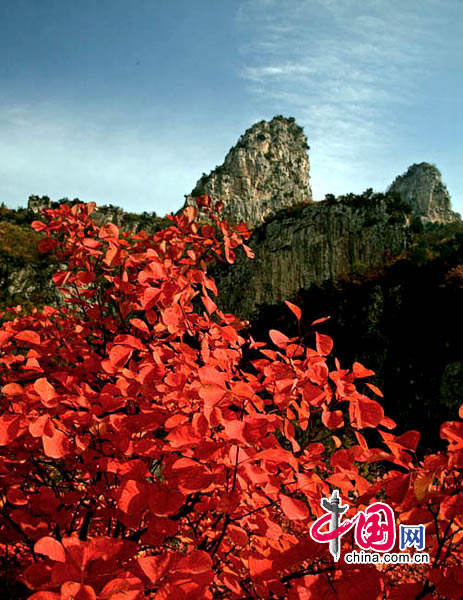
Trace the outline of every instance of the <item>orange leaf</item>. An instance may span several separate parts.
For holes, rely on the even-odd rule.
[[[46,230],[47,226],[45,223],[36,220],[31,223],[31,228],[38,232],[40,232]]]
[[[208,313],[211,314],[217,309],[217,305],[211,300],[209,296],[205,295],[204,294],[201,298],[201,299]]]
[[[384,417],[384,412],[382,407],[379,403],[364,396],[359,396],[351,401],[349,409],[351,423],[358,426],[359,428],[372,427],[377,427]]]
[[[72,581],[68,581],[61,586],[61,600],[96,600],[96,595],[93,587],[85,585]]]
[[[326,317],[320,318],[316,320],[311,323],[312,326],[318,324],[319,324],[328,320],[332,317],[328,316]]]
[[[342,411],[338,410],[332,411],[324,410],[322,413],[322,421],[325,426],[330,429],[336,429],[344,426],[344,422],[343,418]]]
[[[287,518],[291,520],[305,520],[310,516],[309,511],[306,505],[300,500],[292,498],[283,494],[280,494],[280,504],[283,511]]]
[[[149,578],[152,583],[156,583],[170,570],[173,560],[173,555],[160,556],[147,556],[139,557],[137,561],[144,574]]]
[[[353,374],[355,378],[361,378],[368,377],[372,375],[375,375],[375,372],[371,370],[364,367],[361,363],[355,362],[354,362],[352,370]],[[382,395],[381,392],[379,395],[383,396]]]
[[[24,330],[20,332],[15,336],[15,339],[22,342],[31,344],[36,345],[40,345],[41,341],[41,339],[39,335],[35,332],[30,330]]]
[[[133,353],[133,349],[129,347],[120,345],[116,345],[111,348],[109,355],[109,360],[112,366],[116,369],[122,368]]]
[[[193,576],[202,574],[212,570],[212,560],[210,556],[207,552],[200,550],[196,550],[185,556],[177,563],[175,570]]]
[[[157,516],[167,516],[176,514],[186,500],[184,494],[177,490],[169,490],[165,485],[159,484],[150,485],[147,491],[150,510]]]
[[[45,536],[38,540],[34,546],[34,552],[44,555],[54,561],[65,562],[66,558],[65,551],[61,543],[55,539],[49,536]]]
[[[384,397],[384,396],[380,389],[374,385],[370,383],[366,383],[366,384],[374,393],[380,397]]]
[[[430,484],[432,483],[433,477],[433,472],[420,471],[417,476],[414,483],[414,489],[415,495],[418,501],[421,501],[426,495],[429,489]]]
[[[15,383],[11,383],[2,387],[1,392],[5,395],[18,395],[22,394],[24,390],[23,389],[19,384]]]
[[[149,329],[146,323],[142,320],[138,318],[134,318],[130,320],[130,324],[137,329],[144,332],[145,333],[149,333]]]
[[[170,333],[174,333],[178,331],[182,327],[183,321],[183,315],[180,306],[174,305],[165,309],[162,314],[162,319],[165,325],[167,326]]]
[[[293,313],[296,317],[299,323],[302,315],[302,312],[300,308],[296,305],[286,300],[285,303],[288,307]]]
[[[34,382],[34,388],[37,393],[40,397],[41,401],[47,408],[51,408],[57,406],[58,402],[56,392],[53,386],[48,381],[46,378],[40,378]]]
[[[330,354],[333,347],[333,341],[329,336],[316,332],[316,347],[318,354],[324,356]]]
[[[0,446],[7,445],[14,440],[17,436],[19,430],[21,419],[19,416],[7,414],[0,415]]]
[[[44,451],[47,456],[53,458],[63,458],[68,450],[69,441],[66,435],[55,427],[51,421],[48,422],[48,427],[51,431],[51,434],[43,433],[42,438]]]
[[[278,347],[281,348],[286,348],[287,345],[289,341],[289,339],[287,336],[280,332],[273,329],[269,331],[269,336],[274,344]]]

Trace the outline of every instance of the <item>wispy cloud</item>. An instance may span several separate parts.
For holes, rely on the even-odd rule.
[[[311,146],[312,179],[315,197],[321,197],[327,192],[349,191],[345,186],[355,182],[360,166],[366,174],[372,169],[373,157],[390,152],[400,132],[401,117],[414,106],[425,74],[429,75],[430,67],[427,58],[431,53],[442,50],[446,40],[434,33],[445,25],[437,0],[425,0],[418,4],[409,0],[373,0],[365,3],[354,0],[249,0],[241,5],[238,22],[248,39],[242,48],[243,65],[241,75],[248,85],[248,90],[264,108],[274,107],[294,115],[305,127]],[[345,181],[341,189],[332,183],[336,179]]]
[[[160,215],[180,208],[184,200],[183,195],[191,192],[205,165],[213,162],[216,149],[213,144],[202,144],[200,132],[182,125],[177,128],[172,127],[173,120],[150,119],[145,115],[91,110],[45,104],[39,106],[18,105],[0,107],[0,200],[11,206],[26,204],[30,194],[47,195],[56,200],[63,197],[78,197],[85,201],[95,201],[99,204],[119,204],[132,211],[154,210]]]

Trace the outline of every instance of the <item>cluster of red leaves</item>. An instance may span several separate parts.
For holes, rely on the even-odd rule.
[[[443,424],[442,436],[449,441],[448,452],[416,460],[417,432],[393,435],[394,423],[385,416],[381,404],[358,391],[354,382],[374,374],[356,362],[351,370],[327,366],[333,343],[328,336],[316,333],[314,349],[271,329],[271,347],[244,337],[243,323],[216,307],[217,288],[206,270],[211,261],[233,262],[237,247],[253,257],[245,242],[250,235],[245,226],[232,227],[215,216],[209,197],[201,197],[197,203],[209,216],[206,223],[197,223],[197,209],[189,206],[167,229],[155,235],[122,233],[115,225],[97,226],[91,219],[92,204],[43,211],[46,222],[33,222],[34,229],[47,235],[40,243],[42,252],[53,250],[65,268],[53,277],[65,297],[62,309],[50,308],[4,323],[0,330],[0,555],[20,557],[14,576],[31,590],[30,600],[115,600],[310,599],[455,598],[461,597],[463,422]],[[312,541],[308,532],[313,519],[323,514],[319,501],[335,487],[356,512],[378,497],[390,503],[402,523],[426,523],[426,549],[432,557],[431,566],[385,568],[334,563],[326,545]],[[365,462],[386,461],[392,466],[385,476],[373,483],[365,478]],[[384,448],[370,448],[361,429],[380,432]],[[301,309],[286,302],[300,323]],[[343,537],[343,551],[352,548],[352,541]],[[345,447],[346,430],[356,442]],[[376,397],[382,394],[374,385],[366,384]]]

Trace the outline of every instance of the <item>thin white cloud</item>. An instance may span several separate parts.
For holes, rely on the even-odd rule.
[[[283,111],[297,117],[298,122],[304,125],[312,149],[310,154],[312,183],[316,199],[328,192],[357,191],[347,189],[350,182],[357,182],[360,162],[365,172],[371,171],[371,163],[390,151],[400,136],[401,124],[396,115],[411,109],[430,70],[427,58],[431,52],[444,51],[446,40],[434,33],[446,24],[437,0],[425,0],[418,4],[410,0],[371,0],[365,3],[354,0],[249,0],[242,3],[237,22],[249,41],[242,46],[243,67],[240,74],[248,84],[248,91],[266,110]],[[332,189],[332,183],[335,170],[344,182],[343,188]]]
[[[63,197],[78,197],[85,201],[95,201],[99,204],[117,204],[134,211],[155,211],[161,215],[181,207],[184,201],[183,194],[189,193],[201,174],[204,164],[212,163],[216,155],[214,144],[202,144],[200,132],[181,126],[176,128],[167,122],[156,121],[136,115],[137,119],[130,119],[128,115],[113,113],[107,110],[103,112],[87,112],[78,109],[68,110],[51,105],[33,106],[18,106],[0,107],[0,199],[10,206],[25,205],[30,194],[47,195],[56,200]]]

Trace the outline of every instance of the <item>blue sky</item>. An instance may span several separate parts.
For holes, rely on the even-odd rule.
[[[455,0],[169,0],[1,0],[0,11],[0,200],[12,207],[26,204],[29,194],[48,195],[55,200],[65,196],[105,204],[112,203],[133,211],[154,210],[160,215],[178,209],[201,175],[222,163],[227,151],[253,122],[279,114],[294,116],[309,138],[312,188],[316,200],[328,193],[360,192],[369,187],[381,192],[412,163],[426,161],[437,165],[451,194],[455,210],[463,212],[462,115],[463,1]]]

